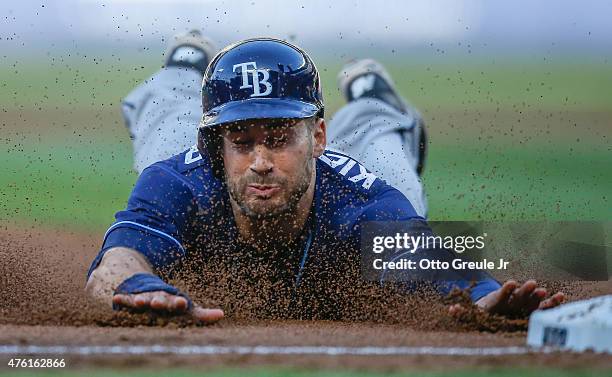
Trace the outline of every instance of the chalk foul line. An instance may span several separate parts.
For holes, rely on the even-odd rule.
[[[519,355],[534,353],[549,353],[559,351],[552,348],[537,348],[513,346],[505,347],[430,347],[426,346],[416,347],[376,347],[372,346],[356,347],[314,346],[218,346],[210,345],[185,345],[181,346],[159,345],[132,345],[98,346],[91,345],[71,346],[7,345],[0,345],[0,355],[129,355],[142,355],[157,354],[180,355],[310,355],[337,356],[400,356],[423,355],[458,356],[486,356]]]

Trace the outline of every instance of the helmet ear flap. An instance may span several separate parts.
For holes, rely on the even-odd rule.
[[[208,155],[207,147],[205,139],[206,137],[204,129],[205,128],[201,126],[198,130],[197,145],[198,150],[200,154],[200,155],[204,156]]]
[[[221,136],[218,131],[218,127],[209,127],[201,126],[198,131],[197,146],[199,153],[203,156],[208,156],[210,161],[214,176],[219,179],[224,179],[224,169],[223,158],[221,148],[222,144]]]

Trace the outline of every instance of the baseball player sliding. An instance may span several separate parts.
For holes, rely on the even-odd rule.
[[[187,259],[203,264],[230,255],[268,257],[274,267],[272,279],[289,288],[276,294],[315,297],[320,303],[334,298],[325,288],[342,279],[352,279],[350,264],[359,264],[361,225],[367,221],[404,221],[408,231],[432,233],[426,221],[427,204],[419,177],[425,158],[425,128],[419,114],[399,96],[387,71],[374,60],[357,61],[341,69],[338,85],[348,102],[328,125],[325,120],[319,73],[310,57],[298,47],[280,40],[263,37],[241,41],[216,53],[212,44],[197,31],[176,38],[167,55],[166,66],[129,95],[124,102],[124,115],[134,143],[135,167],[141,173],[124,210],[117,213],[115,222],[106,232],[101,250],[89,269],[86,290],[93,299],[113,308],[192,315],[206,324],[223,319],[223,309],[204,308],[166,281]],[[554,307],[564,300],[562,292],[550,296],[533,281],[499,283],[483,272],[477,282],[463,279],[439,284],[441,294],[453,287],[470,288],[471,299],[483,310],[505,314],[528,313],[536,309]],[[318,305],[328,318],[334,318],[333,305]],[[441,256],[452,252],[444,249],[427,251]],[[449,308],[452,315],[464,309],[458,304]],[[307,299],[301,311],[313,310]]]

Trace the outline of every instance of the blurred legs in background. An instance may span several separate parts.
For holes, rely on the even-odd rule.
[[[196,143],[197,128],[201,118],[201,89],[203,72],[216,51],[213,43],[196,30],[175,36],[166,54],[165,67],[133,90],[122,102],[123,116],[133,142],[134,168],[139,174],[148,166],[158,161],[166,159],[188,148]]]
[[[418,111],[404,100],[395,89],[392,79],[382,65],[370,59],[364,59],[345,65],[338,75],[338,85],[348,103],[332,116],[327,132],[329,147],[345,152],[361,162],[377,175],[402,192],[410,201],[421,216],[426,217],[427,211],[427,201],[420,177],[425,162],[426,144],[424,123]]]

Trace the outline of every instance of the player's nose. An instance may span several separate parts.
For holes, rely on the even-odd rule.
[[[252,158],[250,168],[254,173],[261,175],[265,175],[271,173],[274,167],[274,165],[270,151],[263,145],[256,145],[253,150],[252,154]]]

